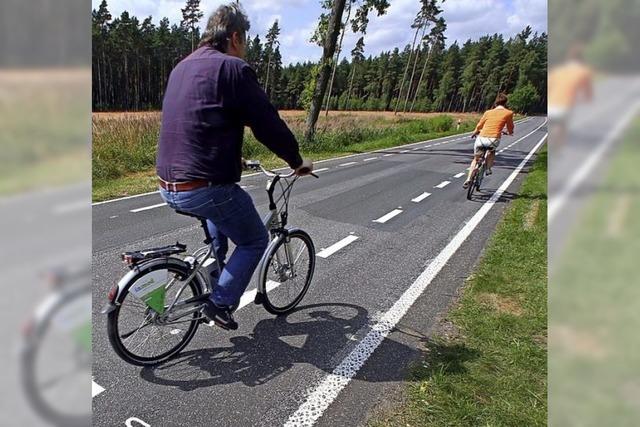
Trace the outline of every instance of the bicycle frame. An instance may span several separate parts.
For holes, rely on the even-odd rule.
[[[175,320],[199,310],[197,302],[188,300],[180,302],[178,300],[193,278],[197,276],[204,285],[203,294],[211,294],[213,290],[212,284],[202,271],[202,267],[208,259],[213,258],[217,265],[218,271],[222,271],[217,257],[212,257],[213,253],[212,240],[205,222],[203,220],[202,225],[206,237],[204,242],[207,246],[201,247],[184,260],[174,257],[152,259],[132,265],[130,270],[117,284],[110,294],[109,301],[102,311],[103,315],[115,310],[119,296],[124,289],[143,268],[147,268],[154,263],[165,263],[169,262],[182,263],[188,263],[190,274],[186,277],[172,301],[162,315],[167,316],[174,308],[195,303],[194,309],[188,312],[181,313]],[[270,246],[287,236],[288,232],[285,228],[287,224],[289,199],[293,186],[299,177],[292,173],[288,175],[280,175],[260,167],[263,172],[272,179],[268,181],[266,189],[269,199],[269,211],[263,218],[263,222],[271,237]],[[289,246],[285,244],[285,253],[289,265],[293,265]],[[256,298],[257,302],[260,295],[267,292],[263,284],[259,284]],[[278,199],[274,198],[275,188],[279,184],[282,191]],[[166,284],[165,289],[171,288],[176,282],[175,277]],[[263,270],[264,256],[259,265],[259,271]],[[278,263],[282,263],[279,253],[277,255]],[[265,254],[269,252],[267,247]]]

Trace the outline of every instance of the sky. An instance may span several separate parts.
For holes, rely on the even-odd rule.
[[[440,4],[447,24],[447,46],[456,41],[461,44],[468,39],[476,39],[487,34],[501,33],[507,38],[516,34],[529,24],[535,32],[547,32],[547,0],[447,0]],[[319,0],[240,0],[251,22],[250,36],[260,35],[262,41],[269,27],[278,19],[281,29],[280,48],[284,64],[308,61],[317,61],[321,55],[322,49],[309,41],[322,11]],[[365,55],[376,55],[383,51],[389,51],[397,47],[402,48],[413,41],[414,31],[409,27],[420,7],[419,0],[389,0],[390,6],[385,15],[378,17],[372,13],[365,38]],[[166,16],[173,24],[181,21],[181,10],[186,0],[107,0],[109,10],[114,17],[121,14],[125,10],[141,19],[151,15],[155,24]],[[205,14],[199,26],[204,27],[209,14],[226,1],[216,0],[201,0],[201,8]],[[347,56],[360,36],[349,31],[345,34],[343,51]],[[102,0],[92,0],[92,7],[97,8]]]

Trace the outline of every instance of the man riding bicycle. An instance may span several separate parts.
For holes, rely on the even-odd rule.
[[[163,101],[162,122],[157,159],[157,169],[161,196],[171,208],[206,218],[221,271],[213,292],[204,309],[204,314],[224,329],[237,329],[238,325],[233,318],[232,311],[238,304],[269,242],[268,233],[248,193],[239,187],[243,161],[241,157],[244,126],[249,126],[257,139],[286,162],[299,175],[306,175],[313,170],[312,161],[301,159],[298,143],[259,84],[255,72],[244,60],[246,49],[246,35],[250,25],[247,17],[238,4],[221,5],[210,17],[199,48],[177,65],[171,72]],[[229,260],[225,263],[228,246],[228,238],[237,246]]]
[[[488,176],[492,173],[491,169],[495,159],[495,151],[499,144],[505,124],[509,135],[513,135],[514,129],[513,116],[513,112],[505,107],[508,99],[505,94],[499,93],[496,98],[495,103],[495,108],[486,111],[478,123],[472,136],[475,140],[474,147],[474,157],[471,163],[467,179],[463,185],[465,189],[469,187],[476,164],[484,154],[485,150],[489,151],[487,156],[486,173]]]

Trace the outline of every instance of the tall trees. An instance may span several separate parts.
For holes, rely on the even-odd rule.
[[[199,20],[203,17],[203,13],[200,9],[200,0],[187,0],[185,8],[181,9],[182,14],[183,18],[180,25],[186,29],[190,29],[191,41],[191,50],[193,51],[195,48],[195,40],[199,38],[199,31],[197,27]]]
[[[412,111],[479,111],[490,107],[499,91],[506,92],[514,109],[523,112],[542,112],[546,106],[547,34],[535,34],[528,28],[508,39],[498,34],[484,36],[477,40],[467,40],[461,49],[456,41],[445,47],[446,24],[440,16],[427,27],[422,27],[416,38],[417,48],[410,45],[364,57],[365,35],[361,32],[369,18],[360,7],[367,2],[355,0],[351,21],[337,18],[337,24],[359,22],[355,32],[360,34],[350,54],[333,67],[341,25],[330,27],[337,31],[334,41],[334,54],[324,58],[325,63],[308,62],[282,65],[281,47],[277,42],[280,35],[280,22],[275,23],[266,35],[254,34],[248,43],[246,60],[256,71],[259,79],[277,108],[312,110],[315,99],[317,115],[324,104],[320,89],[322,70],[325,69],[324,93],[333,74],[333,98],[329,99],[329,108],[387,110],[400,109],[409,98],[407,108]],[[188,27],[172,24],[165,18],[155,24],[150,17],[140,19],[127,13],[112,18],[105,0],[92,12],[93,72],[93,108],[100,111],[115,110],[160,109],[168,76],[174,66],[191,52],[193,34]],[[325,32],[329,29],[330,16],[326,16]],[[409,78],[415,66],[414,79]]]

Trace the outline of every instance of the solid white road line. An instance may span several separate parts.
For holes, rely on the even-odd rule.
[[[327,258],[333,254],[347,246],[360,238],[354,235],[350,235],[336,243],[324,249],[317,253],[317,256],[323,258]]]
[[[338,166],[350,166],[358,163],[356,162],[348,162],[346,163],[341,164]]]
[[[413,283],[371,329],[370,331],[337,366],[332,373],[327,375],[316,384],[308,395],[306,399],[285,423],[285,427],[302,426],[311,426],[322,416],[324,412],[357,373],[376,349],[384,340],[459,248],[487,214],[535,153],[547,138],[546,133],[519,165],[490,198],[453,238]]]
[[[102,386],[98,385],[95,381],[92,380],[92,398],[95,397],[101,393],[105,391],[105,390]]]
[[[600,159],[613,143],[617,140],[633,118],[640,107],[640,100],[631,107],[604,140],[592,153],[586,161],[584,161],[580,167],[569,179],[566,186],[555,196],[552,195],[548,208],[548,219],[551,223],[557,214],[562,208],[572,194],[598,163]]]
[[[431,193],[426,192],[424,193],[423,193],[419,196],[411,200],[412,202],[417,203],[418,203],[425,199],[431,195]]]
[[[131,211],[129,212],[136,213],[152,209],[164,206],[167,204],[165,203],[161,203],[155,205],[129,210]]]
[[[385,223],[394,217],[404,212],[400,209],[396,209],[375,220],[372,221],[374,222],[381,223]]]
[[[465,175],[465,173],[463,172],[461,172],[459,173],[455,175],[454,174],[454,178],[459,178]]]
[[[434,187],[434,188],[438,188],[440,189],[445,187],[451,183],[450,181],[444,181],[442,182]]]

